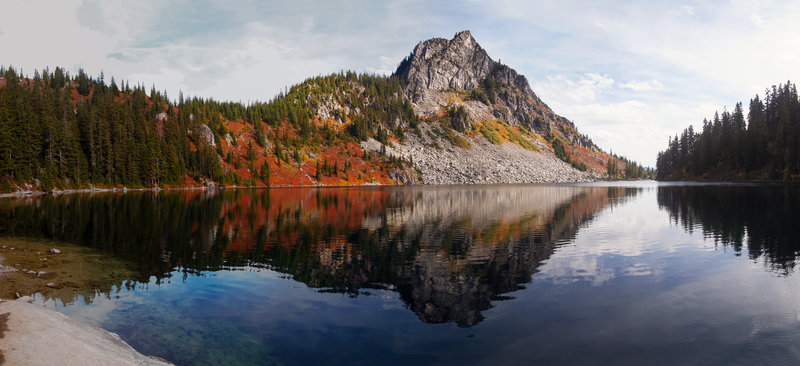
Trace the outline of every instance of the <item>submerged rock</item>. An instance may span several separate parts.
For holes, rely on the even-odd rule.
[[[19,271],[19,270],[13,267],[9,266],[0,266],[0,273],[14,273]]]

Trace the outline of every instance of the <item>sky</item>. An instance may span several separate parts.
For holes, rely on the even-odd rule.
[[[770,86],[800,79],[800,1],[538,1],[534,0],[456,1],[377,0],[277,1],[204,0],[199,1],[111,0],[2,0],[3,20],[0,24],[0,62],[32,75],[35,69],[63,67],[74,73],[82,67],[89,75],[110,77],[166,91],[170,99],[183,95],[245,102],[270,100],[280,91],[307,78],[345,70],[389,75],[417,43],[433,37],[449,38],[467,28],[488,54],[527,77],[534,92],[556,112],[572,121],[600,147],[653,167],[658,151],[665,149],[669,138],[690,125],[699,126],[716,111],[731,110],[738,101],[747,102]]]

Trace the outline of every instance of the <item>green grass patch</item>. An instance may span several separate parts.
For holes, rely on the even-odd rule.
[[[509,140],[517,144],[525,149],[533,151],[539,151],[538,147],[533,143],[522,135],[517,129],[511,127],[507,127],[507,131],[509,132]]]
[[[453,145],[460,147],[464,149],[471,149],[471,143],[463,137],[454,133],[450,135],[453,137],[449,140]]]
[[[495,128],[488,123],[483,123],[478,131],[489,141],[493,144],[501,144],[503,141],[498,132]]]
[[[458,134],[444,122],[442,122],[439,128],[434,128],[434,131],[441,137],[447,140],[452,144],[456,146],[460,147],[464,149],[471,149],[471,143],[467,140]]]
[[[538,147],[530,140],[525,137],[519,130],[501,121],[491,122],[493,121],[488,121],[481,124],[479,131],[489,141],[494,144],[501,144],[505,141],[509,141],[518,145],[525,149],[533,151],[539,151]]]

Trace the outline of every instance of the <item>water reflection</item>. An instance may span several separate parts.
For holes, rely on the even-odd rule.
[[[324,292],[343,292],[355,297],[375,289],[394,291],[422,321],[435,323],[452,322],[460,326],[471,326],[483,320],[481,312],[530,281],[542,262],[550,258],[559,244],[574,237],[578,229],[599,211],[639,192],[639,188],[578,186],[444,187],[244,190],[212,192],[193,191],[150,193],[53,196],[0,202],[0,234],[55,239],[95,248],[125,261],[137,270],[128,287],[154,279],[158,284],[178,268],[186,274],[242,267],[263,267],[289,274],[296,280]]]
[[[659,186],[658,191],[658,202],[660,207],[666,209],[674,223],[682,226],[690,233],[699,229],[709,238],[713,238],[715,244],[731,248],[738,254],[744,252],[752,259],[764,258],[766,263],[774,270],[782,274],[788,274],[795,268],[797,257],[800,253],[800,244],[797,240],[797,225],[800,221],[800,192],[797,185],[781,184],[767,185],[745,184],[731,185],[691,185]]]

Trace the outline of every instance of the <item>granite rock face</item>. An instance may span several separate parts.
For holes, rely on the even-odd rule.
[[[396,73],[404,78],[407,82],[406,91],[413,96],[420,96],[426,89],[441,90],[445,89],[460,90],[470,90],[479,86],[481,82],[497,65],[474,39],[469,31],[458,32],[452,40],[440,38],[434,38],[417,45],[410,56],[401,64]]]
[[[492,113],[488,115],[472,115],[472,120],[489,119],[500,119],[513,124],[521,124],[540,133],[546,133],[547,125],[542,123],[544,119],[536,109],[537,105],[541,103],[532,91],[526,78],[510,68],[491,59],[485,50],[478,44],[469,31],[461,31],[450,40],[435,38],[418,44],[410,55],[401,63],[396,72],[406,83],[406,92],[411,100],[418,105],[417,110],[419,114],[431,116],[447,105],[429,102],[440,98],[436,94],[443,93],[471,91],[485,86],[486,79],[491,78],[499,88],[491,105]],[[552,114],[546,106],[542,112]]]
[[[201,138],[207,142],[211,147],[216,147],[216,145],[213,133],[209,127],[207,125],[203,124],[198,124],[197,126],[197,130],[200,138]]]

